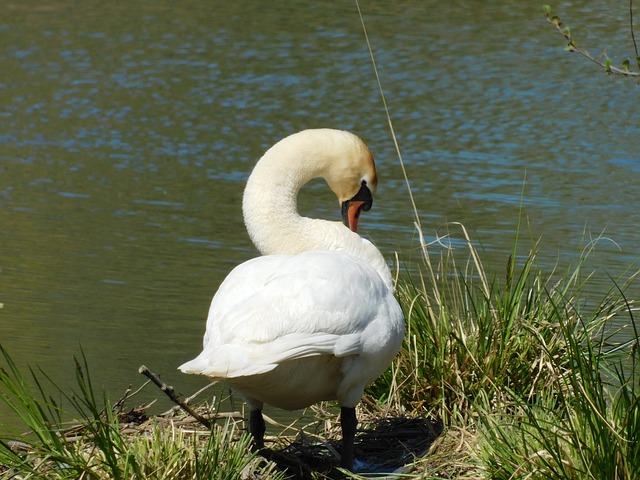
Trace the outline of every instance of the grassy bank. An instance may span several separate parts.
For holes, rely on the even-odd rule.
[[[468,244],[468,253],[460,265],[450,250],[434,261],[425,251],[424,275],[416,282],[401,283],[398,290],[406,315],[408,331],[402,351],[391,370],[373,386],[372,392],[407,411],[442,418],[450,433],[466,432],[466,437],[459,442],[466,454],[456,456],[455,477],[518,478],[640,479],[640,354],[635,302],[624,294],[635,274],[624,280],[611,279],[610,290],[597,295],[590,293],[591,273],[584,268],[598,242],[588,244],[576,266],[564,274],[542,272],[536,265],[536,248],[519,265],[513,261],[517,247],[496,276],[490,277],[462,227],[461,236]],[[438,456],[431,462],[428,455],[420,461],[428,468],[422,472],[428,477],[430,468],[438,468]],[[625,343],[616,343],[614,338],[626,338]]]
[[[610,291],[587,295],[590,277],[584,269],[593,244],[585,250],[577,266],[564,274],[544,273],[536,266],[536,248],[522,261],[505,260],[504,268],[486,268],[462,228],[467,249],[433,255],[425,250],[420,277],[400,280],[397,289],[407,320],[407,334],[401,351],[391,368],[369,389],[360,411],[364,431],[360,435],[360,453],[380,463],[386,451],[385,467],[402,466],[403,478],[585,478],[640,479],[640,364],[634,302],[625,295],[628,280],[612,281]],[[341,475],[331,468],[335,444],[323,440],[334,438],[337,427],[334,412],[318,409],[312,414],[320,420],[307,428],[305,437],[274,439],[271,462],[248,452],[249,438],[234,418],[218,419],[211,433],[182,416],[170,414],[147,419],[144,412],[119,402],[114,406],[91,386],[88,366],[82,361],[76,363],[77,392],[60,391],[41,371],[21,372],[3,349],[0,395],[22,420],[27,435],[5,436],[0,441],[0,478],[221,478],[284,478],[295,475],[305,478]],[[618,345],[613,341],[621,327],[628,342]],[[205,415],[214,418],[216,409],[204,408]],[[404,451],[395,451],[393,446],[402,444]],[[326,462],[313,464],[319,456]],[[66,421],[76,419],[73,428]]]

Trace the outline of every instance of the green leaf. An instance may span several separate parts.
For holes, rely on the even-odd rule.
[[[622,63],[622,69],[627,72],[629,71],[630,65],[630,61],[629,59],[625,59]]]
[[[543,11],[545,15],[550,15],[551,11],[551,6],[546,4],[544,4],[543,7]]]

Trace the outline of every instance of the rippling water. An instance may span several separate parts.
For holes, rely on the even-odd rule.
[[[367,140],[378,162],[381,184],[374,208],[361,220],[361,229],[391,258],[396,250],[409,269],[419,256],[413,217],[355,6],[352,2],[208,2],[195,0],[178,3],[71,2],[6,2],[0,25],[0,123],[0,330],[0,340],[20,363],[39,364],[63,385],[73,384],[72,356],[84,347],[96,381],[115,397],[129,384],[142,383],[136,369],[142,362],[188,392],[204,381],[177,373],[175,367],[198,353],[209,301],[220,281],[233,266],[255,255],[242,223],[240,205],[243,183],[256,159],[277,139],[303,128],[327,126],[352,130]],[[640,164],[638,104],[640,89],[632,80],[607,77],[585,60],[563,51],[562,38],[545,22],[537,2],[439,2],[428,0],[361,5],[427,241],[446,231],[446,222],[462,222],[483,249],[488,270],[499,275],[513,246],[519,211],[523,205],[522,254],[541,237],[540,266],[550,270],[576,261],[582,245],[601,233],[613,241],[601,242],[589,265],[617,277],[638,258]],[[632,53],[624,26],[626,9],[613,1],[558,4],[553,5],[583,45],[621,60]],[[300,200],[306,214],[338,219],[337,203],[318,182]]]

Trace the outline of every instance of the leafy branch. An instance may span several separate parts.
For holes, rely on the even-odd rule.
[[[553,15],[549,5],[544,5],[543,9],[546,20],[564,37],[567,43],[565,49],[571,52],[576,52],[605,69],[607,74],[618,75],[630,77],[640,77],[640,56],[634,30],[633,5],[633,0],[629,0],[629,25],[631,38],[635,53],[635,62],[639,71],[632,70],[630,58],[627,58],[622,62],[620,67],[614,67],[605,52],[598,57],[594,57],[585,49],[578,47],[578,46],[572,35],[570,27],[564,26],[558,15]]]

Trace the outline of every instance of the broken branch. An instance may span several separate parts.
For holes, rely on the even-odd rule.
[[[174,388],[163,381],[161,379],[158,375],[151,371],[146,366],[142,365],[139,368],[139,372],[147,377],[163,391],[174,403],[178,405],[204,426],[210,430],[212,427],[211,422],[198,413],[189,405],[180,398],[175,392]]]

